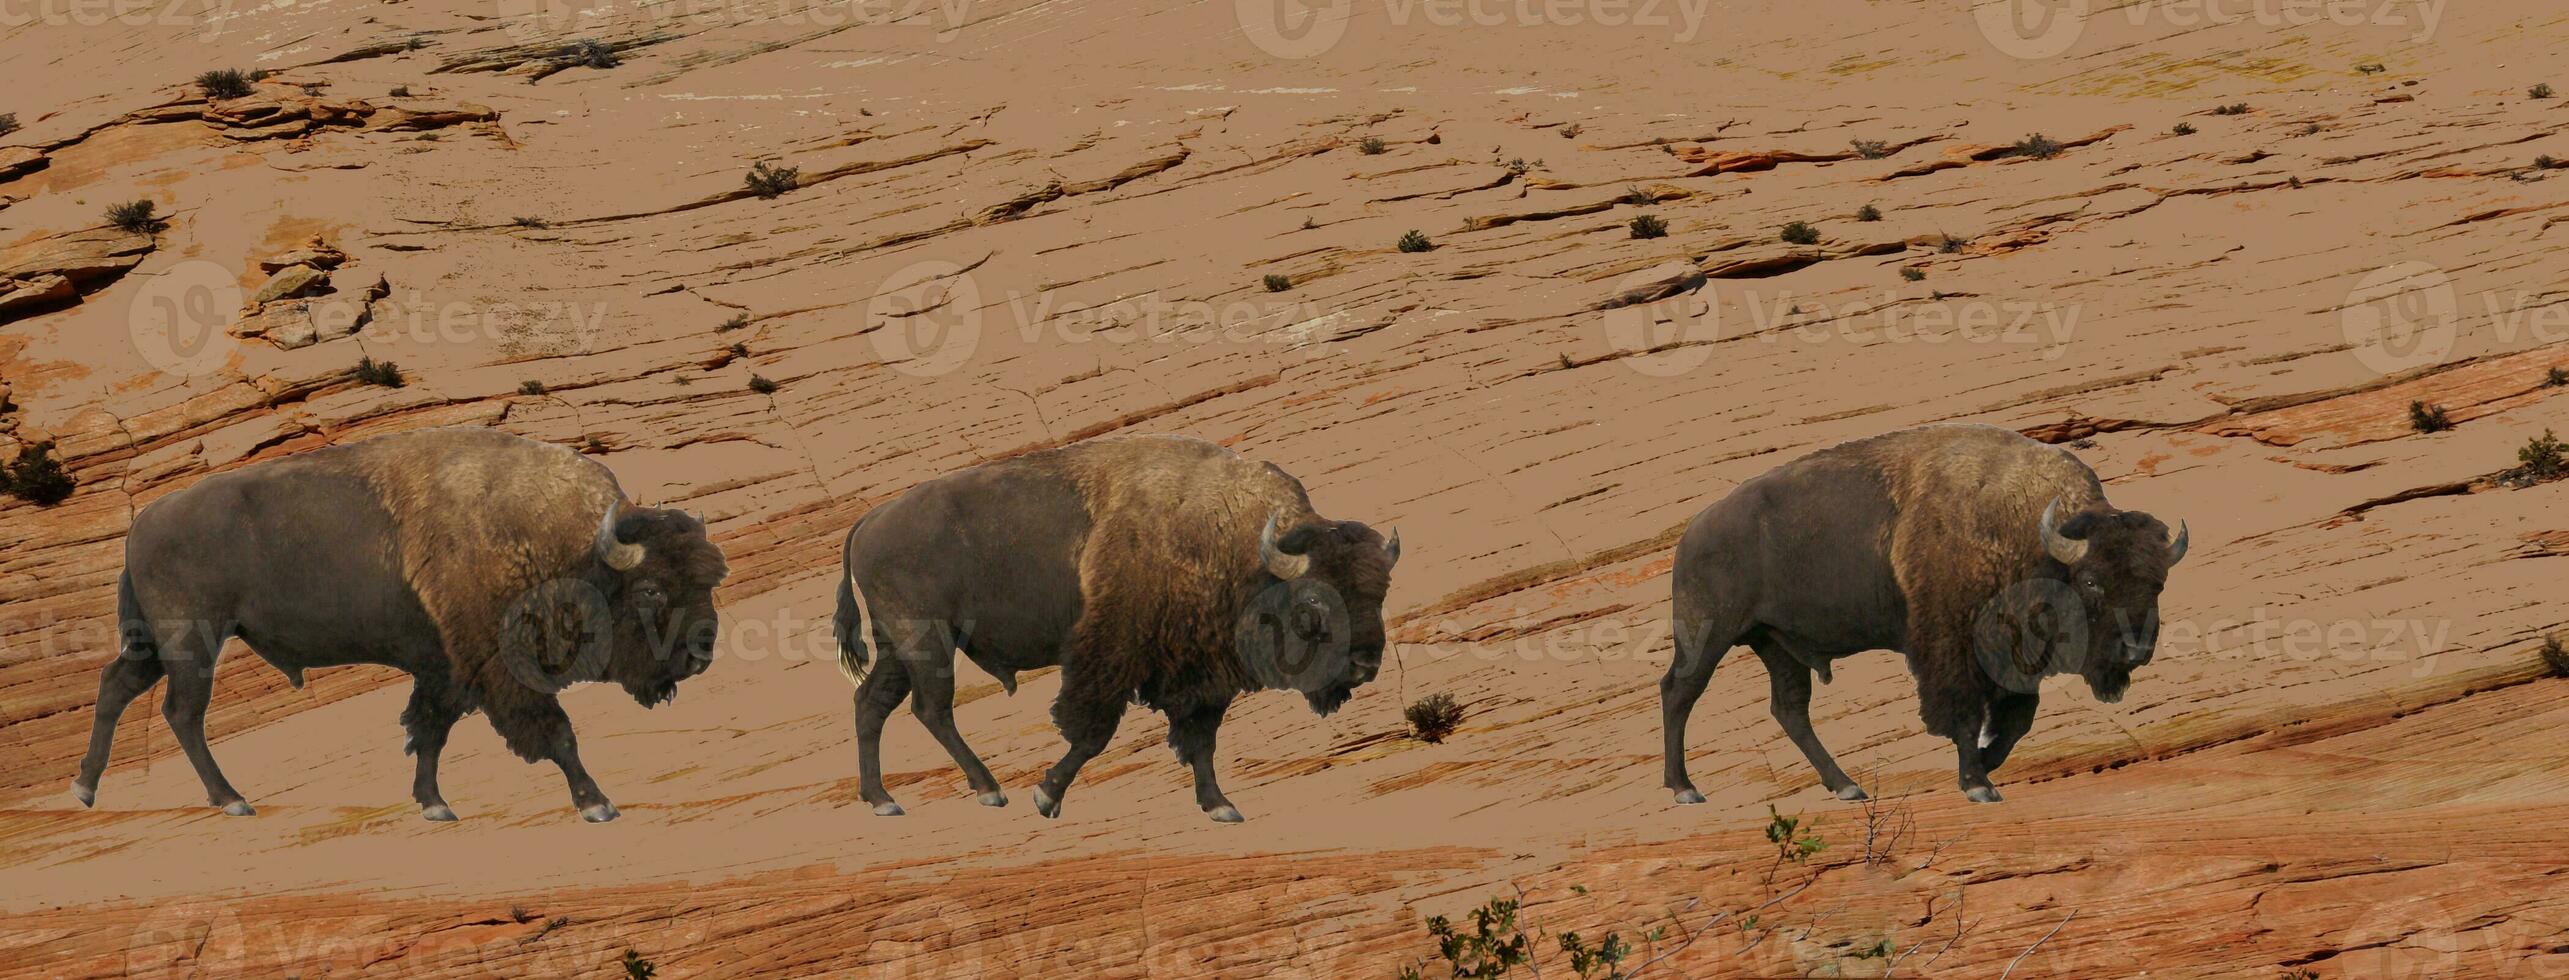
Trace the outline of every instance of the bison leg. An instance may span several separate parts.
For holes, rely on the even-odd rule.
[[[528,761],[548,760],[561,770],[575,805],[584,820],[597,824],[615,819],[621,814],[595,783],[579,758],[573,726],[555,698],[549,695],[530,697],[523,694],[489,702],[485,709],[493,726],[513,753]]]
[[[1706,688],[1716,667],[1736,642],[1735,632],[1707,622],[1678,617],[1673,624],[1675,649],[1669,668],[1659,684],[1663,713],[1664,783],[1679,804],[1693,804],[1705,802],[1687,774],[1685,754],[1686,729],[1693,708]]]
[[[464,712],[453,702],[442,681],[415,676],[412,696],[401,718],[407,737],[405,748],[416,756],[414,795],[424,819],[441,822],[456,820],[455,814],[442,797],[438,782],[439,762],[452,727]]]
[[[910,675],[912,686],[911,705],[914,713],[923,725],[949,753],[953,760],[966,776],[980,803],[986,806],[1004,806],[1007,801],[1001,787],[955,727],[952,712],[954,693],[954,666],[951,653],[946,653],[941,662],[903,663],[904,671]]]
[[[183,629],[171,642],[162,646],[163,668],[167,674],[169,689],[163,704],[164,717],[207,791],[210,804],[233,816],[250,816],[255,812],[224,776],[209,750],[204,733],[204,717],[211,700],[216,659],[220,649],[221,635]]]
[[[1197,707],[1170,716],[1170,743],[1180,760],[1192,768],[1197,799],[1201,808],[1217,822],[1236,823],[1244,819],[1219,788],[1213,764],[1217,732],[1230,700],[1226,698],[1210,705]]]
[[[160,681],[164,672],[156,652],[150,649],[130,650],[110,661],[102,675],[89,747],[72,788],[74,795],[85,807],[93,804],[97,788],[108,760],[116,726],[123,711],[133,699]]]
[[[1057,817],[1068,786],[1083,765],[1106,747],[1120,723],[1131,692],[1107,686],[1099,670],[1077,670],[1076,662],[1065,665],[1063,689],[1052,710],[1057,726],[1070,746],[1061,759],[1050,769],[1034,791],[1035,808],[1046,818]]]
[[[1958,786],[1972,802],[1999,802],[2001,798],[1989,779],[1981,738],[1989,719],[1993,692],[1971,653],[1952,650],[1932,651],[1913,660],[1920,675],[1920,714],[1929,731],[1947,737],[1955,746],[1958,762]],[[1936,672],[1939,665],[1950,668],[1952,677]]]
[[[1987,723],[1987,732],[1979,749],[1981,762],[1985,771],[1995,771],[2001,766],[2017,743],[2030,729],[2038,701],[2038,693],[2003,692],[1992,702]]]
[[[1770,677],[1770,708],[1774,718],[1820,776],[1825,787],[1842,800],[1859,800],[1866,798],[1864,791],[1846,775],[1816,735],[1808,716],[1812,669],[1772,640],[1761,638],[1752,647],[1763,662]]]
[[[854,716],[860,763],[860,796],[878,815],[897,816],[904,812],[882,785],[880,768],[880,737],[887,717],[911,691],[912,681],[902,661],[894,657],[887,657],[868,673],[854,694]]]

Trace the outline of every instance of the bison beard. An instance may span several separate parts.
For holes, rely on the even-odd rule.
[[[1059,665],[1063,681],[1051,714],[1069,748],[1034,790],[1038,812],[1055,817],[1072,778],[1111,739],[1127,706],[1139,703],[1168,715],[1171,747],[1193,771],[1199,806],[1220,822],[1242,819],[1219,788],[1212,766],[1216,731],[1231,702],[1244,692],[1295,689],[1318,714],[1335,712],[1378,670],[1382,648],[1381,603],[1399,545],[1364,525],[1314,515],[1302,486],[1282,471],[1201,440],[1161,435],[1105,438],[974,467],[920,485],[871,511],[851,529],[844,551],[838,622],[842,670],[857,687],[855,710],[861,796],[882,816],[904,812],[881,784],[878,740],[888,714],[905,700],[960,768],[984,805],[1004,805],[1007,797],[952,723],[953,662],[957,649],[1012,690],[1019,671]]]

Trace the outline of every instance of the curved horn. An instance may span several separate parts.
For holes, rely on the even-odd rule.
[[[1284,553],[1278,549],[1276,535],[1276,519],[1272,514],[1267,520],[1261,532],[1260,548],[1262,564],[1270,573],[1279,579],[1288,581],[1299,578],[1309,570],[1310,560],[1307,556]]]
[[[2170,555],[2169,562],[2171,566],[2181,561],[2187,552],[2189,544],[2189,533],[2185,523],[2181,518],[2180,525],[2170,543]]]
[[[602,562],[615,571],[629,571],[642,561],[646,550],[642,545],[626,543],[617,536],[615,528],[621,507],[621,503],[611,503],[598,529],[594,544],[594,552]]]
[[[2064,564],[2074,564],[2087,553],[2088,542],[2063,537],[2058,530],[2056,515],[2059,499],[2055,497],[2042,514],[2039,527],[2041,539],[2047,553],[2056,560]]]
[[[1391,532],[1384,546],[1387,565],[1396,565],[1401,555],[1401,542],[1398,530],[1395,526]]]

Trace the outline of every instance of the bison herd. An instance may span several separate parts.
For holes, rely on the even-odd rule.
[[[648,708],[712,665],[719,626],[712,595],[728,569],[698,517],[629,503],[609,470],[569,449],[485,429],[445,428],[388,435],[219,473],[145,507],[132,524],[117,596],[122,649],[104,669],[90,742],[72,792],[91,805],[124,707],[166,677],[163,714],[215,806],[237,816],[253,810],[217,767],[203,733],[217,655],[233,636],[300,686],[305,668],[379,663],[413,676],[402,722],[423,818],[455,820],[437,785],[438,758],[454,723],[479,710],[518,757],[557,765],[584,820],[611,821],[618,811],[586,772],[557,693],[573,683],[611,680]],[[1398,534],[1320,515],[1294,476],[1201,439],[1153,435],[1106,437],[978,465],[921,484],[863,514],[844,539],[835,624],[840,669],[853,684],[860,795],[880,815],[903,812],[881,780],[879,738],[889,715],[905,701],[987,806],[1008,797],[953,722],[957,652],[1014,692],[1019,671],[1060,668],[1052,717],[1068,748],[1031,790],[1038,812],[1056,817],[1080,768],[1107,746],[1129,704],[1161,710],[1202,809],[1216,821],[1240,821],[1213,770],[1217,731],[1230,704],[1247,692],[1291,689],[1326,716],[1378,673],[1387,644],[1382,607],[1402,548]],[[1997,801],[1990,777],[2030,726],[2042,677],[2076,673],[2102,701],[2115,701],[2156,645],[2158,596],[2188,539],[2153,517],[2110,506],[2094,473],[2067,452],[1991,426],[1931,424],[1825,449],[1749,481],[1698,514],[1679,539],[1672,576],[1675,655],[1661,683],[1666,785],[1681,803],[1703,802],[1685,771],[1685,725],[1714,668],[1733,646],[1748,646],[1766,666],[1773,716],[1834,794],[1864,797],[1819,741],[1806,714],[1814,672],[1825,682],[1835,659],[1880,648],[1907,656],[1926,728],[1956,744],[1959,784],[1972,801]]]

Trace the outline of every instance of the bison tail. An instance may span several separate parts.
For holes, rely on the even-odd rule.
[[[852,685],[861,685],[868,673],[872,631],[871,617],[863,596],[855,586],[852,575],[843,566],[838,595],[838,607],[835,621],[839,669]]]
[[[128,660],[158,662],[158,647],[150,622],[139,605],[130,571],[120,573],[117,595],[118,619],[121,653]]]

